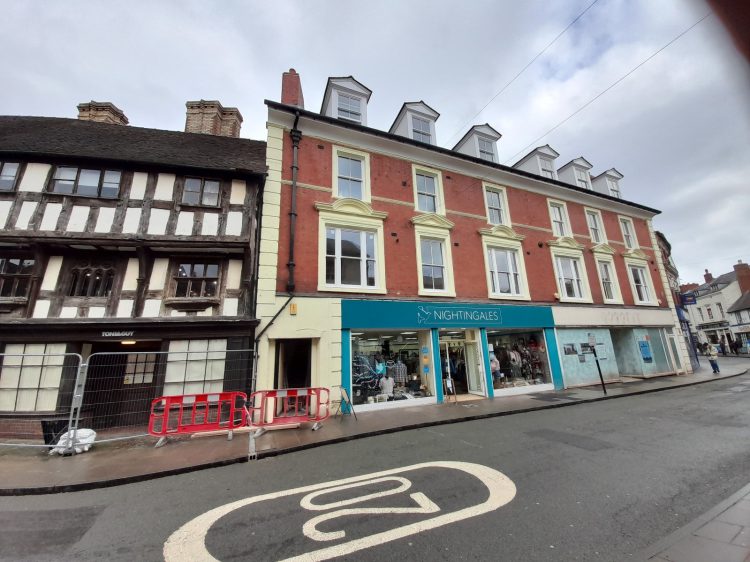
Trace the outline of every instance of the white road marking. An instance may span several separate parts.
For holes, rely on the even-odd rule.
[[[329,488],[321,491],[314,492],[303,497],[300,502],[300,506],[311,511],[318,511],[335,508],[362,502],[371,499],[392,495],[406,491],[411,487],[411,482],[404,477],[387,477],[374,479],[362,482]],[[370,494],[327,504],[313,504],[311,500],[322,495],[343,490],[386,481],[396,481],[402,483],[399,487],[394,489]]]
[[[181,527],[170,536],[164,545],[163,554],[166,562],[180,562],[184,560],[207,562],[218,561],[206,550],[205,539],[210,528],[222,517],[236,510],[265,501],[339,487],[354,484],[370,483],[374,479],[422,469],[445,468],[466,472],[480,480],[489,491],[489,496],[483,503],[421,521],[296,556],[285,561],[319,561],[350,554],[357,551],[486,513],[495,510],[511,501],[516,493],[516,487],[510,479],[498,471],[478,464],[448,461],[437,461],[424,463],[333,481],[246,498],[220,506],[198,516]],[[423,495],[417,502],[432,502]],[[310,505],[316,494],[305,498]],[[416,508],[380,508],[391,510]],[[421,503],[421,509],[425,509],[426,503]]]

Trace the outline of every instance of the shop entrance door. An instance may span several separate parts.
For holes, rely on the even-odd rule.
[[[479,345],[475,342],[466,342],[464,346],[466,361],[467,379],[468,393],[484,396],[483,373],[481,356],[479,350]]]

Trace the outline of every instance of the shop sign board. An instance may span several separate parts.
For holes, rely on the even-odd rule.
[[[649,341],[645,340],[638,340],[639,347],[644,363],[652,363],[653,359],[652,355]]]
[[[400,329],[417,327],[426,329],[446,327],[465,328],[531,328],[552,327],[554,323],[551,307],[545,306],[502,305],[484,304],[462,304],[456,303],[371,300],[342,300],[342,328],[379,328]]]

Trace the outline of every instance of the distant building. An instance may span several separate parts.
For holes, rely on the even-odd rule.
[[[684,301],[691,302],[695,300],[695,304],[688,304],[687,308],[694,335],[698,342],[718,344],[722,342],[729,344],[736,340],[740,341],[747,351],[750,332],[750,266],[740,261],[733,266],[733,271],[723,274],[716,278],[706,269],[702,285],[685,285],[681,286]]]

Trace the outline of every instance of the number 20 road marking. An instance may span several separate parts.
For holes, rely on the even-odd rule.
[[[411,481],[398,475],[422,469],[437,468],[453,469],[467,473],[478,479],[489,490],[489,496],[483,503],[371,535],[316,550],[288,559],[283,562],[300,561],[310,562],[324,560],[345,555],[380,544],[490,512],[510,502],[516,494],[516,487],[510,479],[500,472],[485,466],[471,463],[446,461],[437,461],[417,464],[379,472],[246,498],[220,506],[198,516],[181,527],[170,536],[164,545],[163,554],[166,562],[176,562],[184,560],[211,562],[218,561],[206,550],[205,539],[210,528],[222,517],[238,509],[261,502],[301,494],[306,494],[299,503],[302,508],[312,511],[323,511],[348,506],[368,500],[406,492],[411,486]],[[319,515],[306,522],[302,530],[305,536],[316,541],[329,541],[345,538],[345,531],[322,532],[316,528],[320,523],[348,515],[378,515],[412,513],[438,513],[441,509],[422,492],[410,494],[417,507],[346,508]],[[370,484],[396,482],[399,487],[327,504],[317,504],[312,501],[321,495]]]

